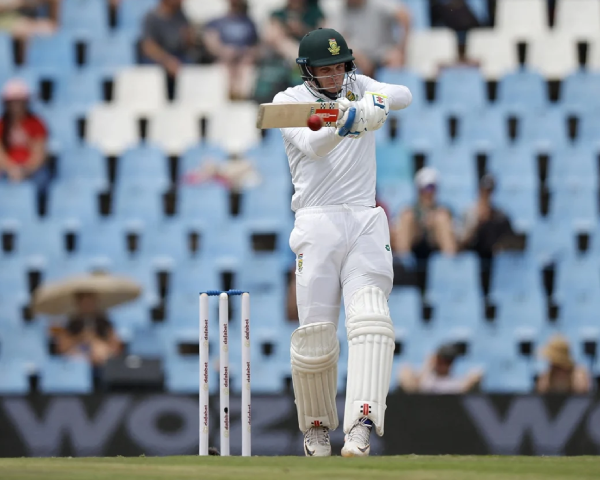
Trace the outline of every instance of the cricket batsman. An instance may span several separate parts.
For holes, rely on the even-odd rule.
[[[291,336],[291,370],[300,431],[304,432],[304,451],[307,456],[331,456],[329,431],[339,427],[336,401],[339,348],[336,332],[342,293],[344,299],[349,350],[346,399],[343,426],[345,441],[341,454],[346,457],[369,455],[372,428],[382,437],[395,341],[394,330],[387,303],[393,281],[392,257],[388,221],[383,209],[376,207],[376,158],[375,131],[383,126],[390,110],[404,109],[410,105],[413,97],[407,87],[381,83],[357,73],[353,55],[342,35],[333,29],[319,29],[309,33],[300,41],[298,62],[305,83],[276,94],[274,103],[313,102],[339,102],[340,112],[336,126],[313,131],[307,128],[281,128],[295,189],[292,201],[296,221],[288,243],[296,256],[297,303],[300,325]]]

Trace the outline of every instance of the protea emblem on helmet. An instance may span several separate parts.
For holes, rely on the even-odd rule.
[[[330,48],[328,49],[331,54],[334,55],[339,55],[340,53],[341,48],[337,43],[337,41],[334,37],[333,39],[329,39],[329,42]]]

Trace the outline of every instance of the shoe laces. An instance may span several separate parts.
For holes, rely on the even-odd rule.
[[[353,441],[357,443],[365,445],[369,443],[371,428],[372,430],[372,425],[371,421],[367,417],[363,417],[354,425],[348,434],[348,440]]]
[[[324,446],[328,446],[330,443],[328,428],[324,427],[311,427],[308,432],[307,437],[309,444],[318,444]]]

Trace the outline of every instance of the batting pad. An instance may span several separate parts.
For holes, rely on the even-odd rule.
[[[344,432],[347,434],[356,421],[363,417],[367,417],[374,423],[377,434],[382,437],[384,430],[384,422],[386,403],[391,377],[395,337],[386,297],[382,290],[373,286],[362,287],[355,294],[347,310],[346,324],[349,345],[348,356],[348,368],[344,425]]]
[[[337,391],[337,364],[339,356],[339,344],[336,334],[336,326],[330,322],[321,322],[302,326],[295,330],[291,338],[291,365],[293,385],[300,429],[303,433],[313,426],[326,426],[333,430],[339,425],[335,398]]]

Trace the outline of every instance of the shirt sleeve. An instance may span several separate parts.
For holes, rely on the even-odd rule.
[[[331,152],[344,138],[336,135],[336,129],[331,127],[324,127],[317,131],[313,131],[308,128],[286,128],[280,129],[284,138],[291,143],[305,155],[311,159],[316,160],[325,156]],[[283,92],[275,96],[273,103],[296,103],[295,99]]]
[[[363,92],[370,92],[381,93],[387,96],[389,101],[391,110],[398,110],[406,108],[412,103],[412,95],[409,89],[405,86],[382,83],[370,78],[370,77],[359,75],[357,79],[363,84]]]
[[[145,40],[150,40],[157,41],[158,36],[156,26],[156,20],[153,12],[149,12],[145,17],[143,23],[142,33],[141,37]]]

